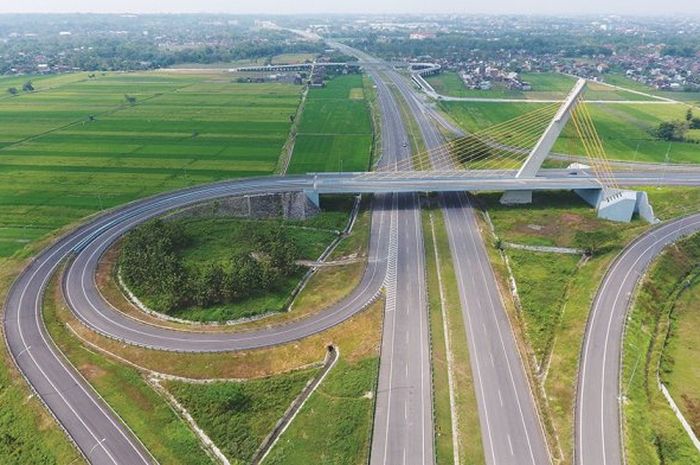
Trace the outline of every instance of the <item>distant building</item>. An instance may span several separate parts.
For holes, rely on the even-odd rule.
[[[432,39],[436,37],[436,34],[433,32],[413,32],[409,34],[409,39],[412,40],[419,40]]]

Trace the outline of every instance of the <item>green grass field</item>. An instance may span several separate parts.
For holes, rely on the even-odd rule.
[[[362,75],[350,75],[336,76],[329,80],[325,88],[311,88],[304,107],[289,168],[289,173],[296,173],[330,171],[366,171],[369,165],[372,147],[372,126],[370,112],[366,92],[370,91],[364,85]]]
[[[526,334],[534,352],[538,364],[541,364],[551,348],[553,338],[560,321],[562,310],[567,298],[567,290],[573,276],[577,271],[577,264],[580,259],[578,255],[565,255],[549,253],[540,253],[514,249],[505,251],[510,261],[517,287],[524,318]]]
[[[199,427],[202,428],[233,465],[242,465],[248,463],[262,442],[307,383],[316,373],[316,369],[308,369],[279,375],[267,378],[242,382],[222,382],[203,384],[169,381],[165,383],[165,387],[190,413]]]
[[[696,434],[700,434],[700,367],[697,362],[700,358],[700,335],[697,330],[700,325],[700,308],[696,305],[700,298],[700,277],[696,273],[695,280],[686,279],[688,288],[680,295],[673,309],[669,338],[665,348],[662,363],[662,378],[676,402]]]
[[[521,74],[522,80],[531,84],[533,90],[525,91],[508,89],[504,84],[496,82],[490,90],[467,89],[457,72],[445,72],[437,75],[431,76],[426,78],[437,92],[444,95],[460,97],[500,98],[532,100],[543,99],[563,99],[574,85],[576,81],[574,77],[552,72],[533,72]],[[594,83],[589,83],[588,98],[592,100],[648,100],[651,98]]]
[[[458,462],[475,465],[483,464],[485,459],[481,436],[474,380],[470,365],[468,343],[458,292],[457,281],[451,255],[449,241],[442,212],[435,205],[422,215],[425,244],[429,306],[431,350],[433,373],[433,413],[435,433],[435,443],[436,465],[446,465],[455,463],[455,454],[458,454]],[[458,452],[453,449],[452,416],[448,367],[452,372],[457,430]],[[448,355],[448,343],[450,351]]]
[[[681,104],[663,105],[631,104],[588,104],[591,115],[608,157],[612,159],[652,162],[661,162],[666,161],[678,163],[700,163],[700,144],[688,142],[668,142],[656,139],[650,131],[657,127],[660,122],[665,121],[684,119],[687,107]],[[514,118],[527,112],[541,108],[540,104],[492,102],[441,102],[440,106],[461,126],[469,131],[477,131]],[[585,151],[577,135],[573,124],[569,123],[554,147],[554,152],[567,154],[584,155]]]
[[[677,369],[671,358],[673,354],[674,336],[671,337],[671,350],[660,359],[671,320],[678,317],[674,309],[676,302],[689,296],[686,284],[688,279],[697,280],[700,257],[700,235],[697,234],[670,247],[655,261],[640,288],[627,325],[623,348],[623,369],[621,380],[624,397],[624,431],[627,462],[631,465],[685,465],[700,464],[700,456],[657,386],[657,367],[662,366],[664,380],[670,381],[674,394],[685,389],[694,396],[690,398],[675,397],[674,401],[687,408],[685,401],[697,398],[697,384],[683,386],[683,380],[690,381],[686,376],[696,370],[697,360],[679,357]],[[679,386],[673,386],[674,376],[676,382],[681,382]],[[689,416],[698,414],[691,409]]]
[[[9,256],[29,242],[91,213],[140,197],[180,187],[223,179],[272,173],[289,130],[290,118],[298,105],[300,88],[281,84],[237,84],[221,73],[201,74],[157,73],[113,73],[91,79],[82,74],[35,79],[36,92],[0,99],[0,257]],[[136,97],[135,104],[127,104],[125,95]]]
[[[265,465],[304,465],[313,463],[318,464],[359,465],[367,463],[371,438],[372,416],[379,357],[368,357],[355,362],[346,361],[342,356],[320,386],[311,396],[265,460]]]

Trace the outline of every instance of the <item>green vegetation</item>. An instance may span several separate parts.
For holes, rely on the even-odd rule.
[[[700,301],[700,281],[696,273],[695,279],[685,279],[683,285],[688,287],[681,292],[673,306],[668,337],[661,362],[661,376],[664,383],[667,387],[697,436],[700,433],[700,377],[697,360],[700,360],[700,336],[697,330],[700,326],[700,313],[696,303]]]
[[[185,186],[229,178],[272,173],[289,130],[289,116],[294,113],[299,100],[299,87],[280,84],[235,84],[223,73],[196,74],[154,73],[107,74],[89,78],[83,73],[32,79],[35,92],[0,98],[0,257],[7,257],[30,242],[91,213],[140,197]],[[3,87],[18,86],[12,78],[2,79]],[[133,105],[125,102],[125,94],[137,99]]]
[[[39,402],[28,397],[28,391],[23,379],[11,372],[4,364],[12,364],[3,346],[0,370],[0,456],[4,465],[49,464],[73,464],[84,463],[80,454],[71,444]]]
[[[567,297],[567,290],[573,276],[577,271],[577,267],[580,257],[576,255],[567,255],[548,253],[540,253],[514,249],[506,250],[517,286],[525,324],[525,332],[535,354],[537,362],[541,364],[550,349],[561,317],[562,309]]]
[[[597,218],[595,210],[572,191],[557,191],[553,192],[534,192],[532,204],[507,206],[499,203],[500,193],[479,194],[477,197],[490,213],[497,234],[503,241],[539,246],[574,247],[586,247],[586,243],[601,251],[610,251],[613,244],[619,244],[619,235],[626,231],[625,237],[630,238],[645,228],[647,224],[640,221],[634,221],[628,224],[611,222]]]
[[[505,251],[511,260],[512,270],[521,293],[525,291],[522,283],[527,282],[529,298],[523,298],[523,313],[512,318],[520,322],[524,343],[539,356],[539,364],[532,369],[541,370],[539,379],[546,395],[543,405],[545,418],[550,418],[552,435],[563,454],[564,463],[570,463],[570,452],[573,448],[573,413],[575,387],[580,348],[590,307],[596,291],[607,268],[620,249],[649,226],[638,219],[629,224],[619,224],[597,219],[593,209],[571,192],[535,193],[532,205],[505,207],[498,202],[499,194],[481,194],[477,197],[489,212],[498,237],[503,241],[534,245],[591,248],[594,254],[574,270],[569,256],[548,256],[545,268],[536,263],[538,254],[533,252],[525,261],[510,258],[514,254],[519,255],[528,253],[509,249]],[[646,188],[658,217],[668,219],[697,209],[700,188]],[[507,272],[496,254],[492,254],[493,263],[503,289],[508,293]],[[539,315],[545,309],[552,315],[553,321],[546,320],[538,327],[530,314]],[[563,301],[551,302],[561,294],[551,289],[553,283],[567,294]],[[566,280],[556,274],[556,270],[567,273]]]
[[[595,253],[584,263],[577,265],[579,257],[505,249],[521,298],[522,312],[518,314],[514,302],[506,302],[519,339],[535,361],[529,368],[539,376],[531,378],[543,386],[544,395],[539,398],[544,423],[549,436],[563,455],[561,463],[569,463],[573,434],[573,406],[579,354],[588,312],[597,287],[609,263],[626,242],[649,226],[638,219],[630,224],[613,223],[597,219],[595,210],[571,192],[534,193],[533,204],[520,206],[502,206],[498,200],[501,194],[481,194],[477,197],[489,212],[498,238],[502,241],[531,245],[569,247],[582,247],[584,238],[589,241],[593,233]],[[503,292],[509,293],[508,272],[492,244],[491,259]],[[599,231],[607,231],[603,236],[603,241],[595,237]]]
[[[365,94],[369,90],[363,86],[362,76],[358,74],[333,76],[328,80],[324,88],[310,88],[301,119],[288,172],[293,173],[332,171],[367,171],[371,160],[373,133],[369,106]]]
[[[700,117],[696,117],[694,116],[691,108],[688,108],[684,120],[663,121],[651,132],[659,139],[667,141],[679,141],[684,142],[696,141],[693,136],[696,134],[696,130],[700,129]]]
[[[679,341],[675,332],[685,317],[670,323],[679,316],[676,310],[677,303],[690,293],[688,284],[693,282],[697,284],[700,273],[700,235],[696,235],[668,248],[652,266],[639,291],[628,322],[624,341],[622,387],[626,400],[623,404],[624,412],[624,442],[628,463],[633,465],[680,464],[700,464],[700,456],[657,386],[657,370],[661,367],[664,381],[669,381],[675,393],[684,389],[694,390],[692,398],[675,398],[676,402],[686,408],[691,407],[690,418],[697,417],[697,405],[692,404],[693,398],[697,399],[697,385],[683,384],[684,376],[697,370],[697,359],[673,358],[674,350]],[[662,355],[670,325],[671,351]],[[673,386],[674,381],[681,381],[679,386]],[[697,305],[692,310],[697,315]],[[694,330],[685,329],[686,334]]]
[[[140,372],[133,368],[123,365],[96,352],[84,348],[61,320],[63,314],[69,312],[63,305],[58,279],[54,278],[47,291],[44,302],[44,319],[51,337],[68,359],[82,374],[120,417],[126,422],[158,462],[162,463],[188,465],[202,465],[211,463],[210,459],[200,446],[199,441],[163,398],[147,384]]]
[[[192,383],[169,381],[164,383],[164,387],[188,410],[197,424],[212,440],[232,464],[243,464],[248,463],[263,441],[306,384],[315,374],[317,370],[313,369],[283,374],[268,378],[241,382]]]
[[[559,73],[524,73],[520,74],[521,79],[531,84],[533,90],[527,91],[515,90],[507,88],[505,83],[493,82],[493,86],[490,90],[470,89],[466,88],[460,76],[455,72],[446,72],[427,77],[427,80],[437,92],[445,95],[462,97],[497,98],[548,99],[556,99],[564,97],[573,86],[575,82],[574,78]]]
[[[691,187],[647,187],[639,189],[645,190],[648,193],[649,199],[654,209],[655,215],[661,220],[668,220],[675,217],[698,211],[698,205],[700,205],[700,189]]]
[[[371,438],[372,416],[379,358],[375,356],[366,357],[356,361],[351,361],[343,357],[341,350],[341,357],[320,386],[311,396],[265,460],[265,465],[304,465],[312,463],[334,465],[359,465],[367,463]]]
[[[430,321],[433,385],[436,464],[441,465],[454,464],[454,456],[448,370],[448,356],[451,360],[451,367],[454,386],[454,399],[457,418],[457,441],[459,449],[459,463],[474,464],[484,464],[484,456],[475,390],[471,369],[467,339],[451,252],[443,215],[437,206],[432,206],[428,213],[422,216],[425,244]],[[443,301],[441,301],[441,291],[438,272],[442,281]],[[447,348],[448,340],[450,349],[449,356]],[[437,261],[434,253],[437,248]],[[444,327],[447,322],[447,335]]]
[[[700,145],[684,141],[667,141],[657,137],[656,130],[662,122],[677,120],[684,121],[687,113],[687,106],[679,104],[644,105],[632,103],[628,104],[589,104],[588,108],[609,159],[614,159],[653,162],[700,163]],[[530,111],[541,108],[541,104],[490,102],[441,102],[440,106],[466,130],[475,131],[509,120]],[[558,153],[585,155],[585,151],[572,124],[568,124],[555,146],[554,151]]]
[[[286,222],[279,220],[265,220],[255,221],[227,218],[165,221],[157,220],[144,224],[125,236],[120,258],[121,274],[128,287],[152,309],[180,317],[198,320],[226,320],[283,310],[293,289],[304,274],[304,269],[296,264],[297,259],[315,260],[335,237],[335,231],[304,226],[306,222]],[[332,224],[341,217],[330,213],[330,218],[315,220],[316,224]]]

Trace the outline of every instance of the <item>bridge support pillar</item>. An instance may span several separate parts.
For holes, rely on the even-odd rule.
[[[314,190],[303,190],[304,193],[310,202],[314,204],[315,206],[320,208],[320,199],[318,191]]]
[[[532,191],[526,190],[513,190],[504,192],[500,199],[500,203],[505,205],[526,204],[532,203]]]
[[[641,218],[652,224],[658,222],[654,215],[652,206],[650,205],[646,192],[626,190],[618,190],[605,197],[602,189],[578,189],[573,191],[588,203],[596,208],[598,217],[612,221],[625,222],[630,222],[635,212],[638,213]]]

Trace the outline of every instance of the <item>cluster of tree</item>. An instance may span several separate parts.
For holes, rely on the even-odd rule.
[[[688,109],[686,115],[685,120],[662,121],[653,131],[653,133],[657,138],[668,141],[686,141],[686,134],[689,129],[700,129],[700,117],[695,117],[692,112],[692,109]]]
[[[270,290],[283,278],[295,272],[297,268],[298,248],[284,233],[284,229],[259,228],[251,233],[255,252],[234,252],[226,264],[210,264],[200,267],[185,267],[178,254],[190,241],[179,223],[154,220],[143,225],[128,234],[125,239],[120,258],[120,269],[123,280],[136,295],[147,297],[149,304],[156,310],[166,312],[191,306],[207,307],[243,299]]]
[[[27,92],[33,92],[35,89],[33,84],[31,80],[27,80],[22,86],[22,91]],[[19,90],[15,86],[7,88],[7,92],[13,95],[17,95],[19,94]]]

